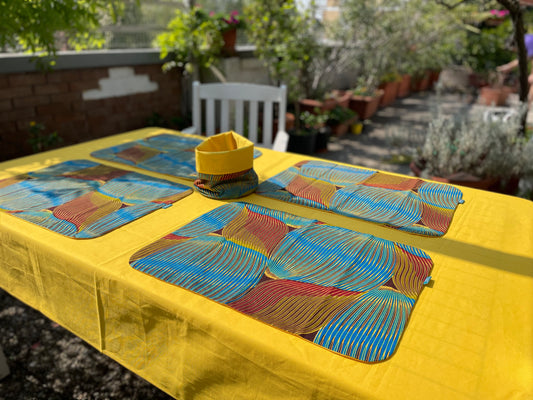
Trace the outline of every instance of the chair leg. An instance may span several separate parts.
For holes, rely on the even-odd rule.
[[[0,346],[0,380],[4,378],[9,375],[10,371],[8,366],[7,361],[4,355],[1,345]]]

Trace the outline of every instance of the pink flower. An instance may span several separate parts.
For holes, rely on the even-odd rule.
[[[502,18],[508,15],[509,13],[509,11],[507,10],[499,10],[493,9],[489,12],[493,15]]]

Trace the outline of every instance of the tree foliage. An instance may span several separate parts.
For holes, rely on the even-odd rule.
[[[95,30],[99,25],[100,18],[105,14],[115,18],[122,8],[120,0],[107,1],[102,0],[0,0],[0,48],[5,49],[12,49],[34,53],[42,52],[46,55],[56,55],[59,34],[64,36],[71,47],[77,49],[92,47],[100,47],[104,42],[102,35],[97,35]]]
[[[336,33],[337,37],[343,37],[345,42],[350,44],[347,49],[352,55],[353,65],[361,84],[367,87],[375,87],[386,75],[407,73],[415,75],[429,69],[439,69],[448,64],[458,53],[457,45],[465,33],[457,13],[445,13],[433,3],[422,0],[412,0],[407,2],[399,0],[392,0],[385,3],[345,0],[342,4],[341,20]]]
[[[310,97],[316,97],[324,88],[327,84],[323,79],[327,74],[337,68],[342,68],[343,64],[341,47],[326,46],[323,40],[327,35],[324,27],[314,16],[314,2],[306,9],[298,9],[295,0],[249,0],[244,10],[247,26],[247,35],[250,42],[255,45],[255,54],[266,65],[273,80],[286,83],[290,88],[289,92],[293,98]]]

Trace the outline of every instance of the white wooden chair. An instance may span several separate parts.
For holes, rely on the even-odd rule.
[[[271,148],[278,151],[286,151],[288,140],[288,135],[285,131],[287,97],[287,90],[285,84],[280,87],[247,83],[211,83],[201,84],[197,80],[193,84],[192,96],[193,126],[182,131],[188,133],[202,134],[203,111],[205,110],[205,134],[210,136],[220,132],[232,130],[246,137],[257,145],[263,147]],[[278,115],[276,127],[274,127],[274,104],[278,104]],[[260,114],[262,118],[262,128],[260,133],[258,128]],[[273,129],[277,132],[273,141]],[[205,101],[205,109],[202,106]]]

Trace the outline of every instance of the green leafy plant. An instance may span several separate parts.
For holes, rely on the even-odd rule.
[[[305,111],[300,114],[300,120],[304,128],[309,129],[314,129],[316,130],[324,126],[329,118],[329,112],[323,112],[317,108],[313,112]]]
[[[339,124],[353,119],[357,117],[357,113],[350,109],[345,107],[337,106],[331,110],[327,113],[328,117],[327,123],[332,125],[335,124]]]
[[[358,86],[352,89],[351,90],[352,94],[356,96],[373,97],[377,96],[379,93],[378,89],[364,86]]]
[[[215,22],[217,24],[219,31],[224,32],[233,29],[243,29],[246,25],[243,19],[239,15],[239,11],[235,10],[228,13],[217,12],[219,13],[211,12],[209,15]]]
[[[175,67],[183,67],[187,73],[195,74],[195,78],[201,78],[202,69],[210,68],[221,80],[225,80],[222,74],[215,65],[221,56],[221,50],[224,43],[218,19],[213,18],[200,7],[194,7],[188,10],[177,9],[175,16],[169,23],[167,27],[167,31],[157,36],[156,43],[161,49],[160,57],[163,59],[168,56],[172,56],[172,61],[166,62],[163,66],[164,69],[169,69]]]
[[[465,38],[464,44],[465,48],[465,54],[463,58],[463,63],[471,68],[475,72],[485,74],[496,70],[496,66],[503,65],[514,58],[513,52],[506,48],[506,42],[512,32],[512,25],[509,19],[508,19],[496,27],[483,28],[473,32],[469,31]]]
[[[123,2],[115,0],[111,1],[101,0],[64,0],[60,1],[42,0],[29,1],[25,0],[11,0],[9,1],[0,1],[0,48],[10,48],[37,53],[43,56],[55,56],[57,50],[56,45],[59,32],[65,38],[70,47],[76,49],[101,47],[105,41],[103,36],[95,31],[99,27],[102,15],[110,16],[114,21],[123,9]]]
[[[530,147],[533,143],[528,144],[528,139],[520,135],[521,111],[517,113],[505,121],[487,121],[478,114],[463,116],[448,117],[438,116],[429,124],[425,141],[421,151],[417,158],[425,176],[436,176],[445,177],[458,173],[464,173],[481,178],[499,178],[508,179],[512,177],[519,177],[526,172],[532,163]]]
[[[31,146],[34,153],[37,153],[48,149],[58,144],[62,143],[63,139],[59,136],[57,132],[55,131],[51,133],[44,133],[46,127],[42,124],[34,121],[31,121],[29,127],[29,131],[30,135],[28,139],[28,142]]]

